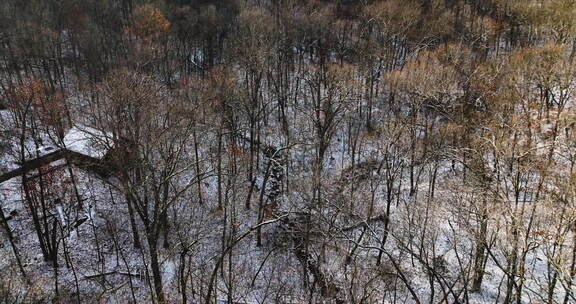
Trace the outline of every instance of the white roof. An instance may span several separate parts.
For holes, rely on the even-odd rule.
[[[97,158],[101,158],[106,154],[107,150],[112,144],[111,140],[109,140],[111,136],[101,131],[90,127],[78,125],[71,128],[65,136],[64,141],[65,147],[69,150],[74,151],[89,156]]]

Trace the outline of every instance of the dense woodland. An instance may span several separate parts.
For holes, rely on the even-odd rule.
[[[338,303],[576,303],[576,0],[1,0],[0,15],[0,303]]]

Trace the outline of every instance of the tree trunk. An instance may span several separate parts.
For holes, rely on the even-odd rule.
[[[152,272],[153,278],[154,287],[157,299],[160,304],[165,303],[165,297],[163,291],[162,279],[159,261],[158,258],[158,250],[157,246],[158,238],[158,234],[155,230],[148,234],[148,241],[150,257],[150,264]]]

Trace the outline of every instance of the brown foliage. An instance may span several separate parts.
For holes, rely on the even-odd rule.
[[[170,23],[165,17],[163,13],[159,9],[152,6],[148,4],[139,7],[135,9],[132,15],[132,22],[133,24],[131,28],[134,34],[144,39],[148,39],[157,37],[168,32],[170,28]]]

